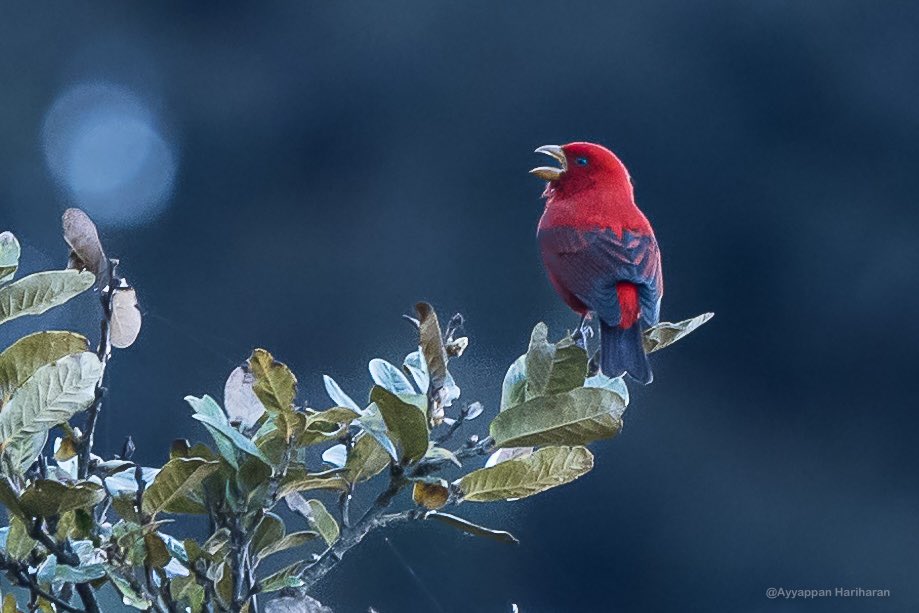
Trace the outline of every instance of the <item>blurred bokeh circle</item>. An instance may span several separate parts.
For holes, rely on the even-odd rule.
[[[167,206],[173,191],[177,167],[177,159],[173,144],[168,141],[159,125],[159,120],[145,101],[128,89],[111,82],[80,83],[61,93],[46,112],[42,131],[42,143],[47,164],[57,182],[67,193],[71,202],[89,212],[97,222],[112,226],[131,226],[153,221]]]

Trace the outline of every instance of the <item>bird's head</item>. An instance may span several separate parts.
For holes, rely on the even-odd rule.
[[[545,195],[556,193],[572,194],[595,186],[600,188],[624,193],[631,197],[631,184],[627,170],[620,160],[608,149],[600,145],[587,142],[574,142],[564,145],[547,145],[539,147],[535,151],[552,157],[559,163],[559,167],[549,166],[541,166],[528,171],[532,174],[548,182]]]

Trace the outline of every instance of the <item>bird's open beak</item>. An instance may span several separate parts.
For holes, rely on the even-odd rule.
[[[560,168],[545,166],[535,168],[529,171],[529,173],[547,181],[554,181],[559,179],[567,170],[567,160],[564,152],[561,146],[555,145],[548,145],[539,147],[534,151],[537,153],[543,153],[553,158],[559,162],[561,166]]]

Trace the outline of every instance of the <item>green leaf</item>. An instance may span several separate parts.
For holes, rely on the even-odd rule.
[[[526,355],[522,355],[516,360],[512,364],[507,371],[502,384],[502,392],[500,404],[500,412],[526,401]]]
[[[338,538],[340,534],[340,529],[337,522],[320,500],[312,499],[306,502],[309,506],[312,514],[312,518],[310,524],[322,537],[330,547]]]
[[[202,613],[204,602],[206,595],[204,588],[196,583],[195,577],[190,574],[187,576],[174,578],[170,583],[170,589],[172,596],[175,601],[184,601],[188,603],[191,613]]]
[[[262,549],[257,556],[257,560],[260,561],[271,555],[299,547],[308,542],[314,540],[320,536],[318,532],[312,531],[297,531],[285,535],[278,540]]]
[[[545,445],[568,445],[583,444],[617,435],[622,425],[621,416],[625,408],[622,398],[615,393],[605,389],[591,388],[577,388],[565,394],[538,397],[499,413],[491,423],[490,434],[495,440],[495,447],[519,447]]]
[[[91,507],[105,499],[105,490],[99,485],[89,482],[67,485],[60,482],[47,479],[38,479],[23,491],[20,497],[20,506],[27,517],[53,517],[75,509]]]
[[[202,550],[211,556],[217,557],[223,555],[229,546],[230,533],[227,528],[220,528],[211,535],[208,538],[201,546]]]
[[[171,561],[171,556],[162,537],[155,532],[147,532],[144,536],[144,544],[147,562],[154,568],[161,569],[167,565]]]
[[[348,395],[344,392],[334,379],[327,375],[323,375],[323,379],[326,391],[333,402],[337,405],[352,409],[357,412],[361,411],[359,405]]]
[[[373,436],[366,433],[357,437],[352,448],[348,454],[345,466],[346,470],[345,474],[348,481],[353,484],[368,480],[380,473],[390,465],[391,457],[383,448]]]
[[[6,541],[6,551],[9,556],[16,560],[23,560],[28,557],[37,544],[29,535],[28,529],[24,521],[20,518],[12,515],[9,519],[10,528]]]
[[[462,467],[461,463],[455,454],[447,449],[442,447],[438,447],[435,443],[431,442],[429,448],[424,457],[427,460],[446,460],[458,467]]]
[[[8,477],[4,476],[0,476],[0,502],[11,514],[19,517],[23,517],[24,513],[20,504],[18,495],[12,483]]]
[[[224,413],[210,396],[206,395],[200,398],[188,395],[185,399],[197,413],[191,417],[204,423],[214,438],[223,456],[234,468],[238,468],[238,463],[232,448],[237,449],[257,458],[270,465],[270,461],[256,446],[253,442],[230,425]]]
[[[129,581],[123,578],[115,567],[111,566],[106,569],[107,574],[121,597],[124,605],[141,610],[147,610],[152,607],[152,603],[141,594],[133,588]]]
[[[287,588],[296,588],[304,585],[304,581],[298,576],[303,570],[305,562],[296,562],[278,571],[261,581],[262,592],[267,593],[281,590]]]
[[[18,613],[19,610],[14,595],[8,592],[3,598],[2,605],[2,613]]]
[[[86,352],[89,346],[86,338],[76,333],[59,331],[46,331],[28,335],[18,340],[0,354],[0,404],[5,403],[14,391],[22,385],[40,367],[72,354]]]
[[[255,379],[253,390],[266,409],[273,413],[289,410],[292,406],[296,395],[297,379],[284,363],[275,360],[271,354],[263,349],[255,349],[249,359],[248,364],[250,372],[254,375]]]
[[[443,513],[436,511],[430,511],[425,514],[425,519],[433,519],[459,529],[469,534],[486,537],[501,542],[514,544],[518,544],[519,540],[510,533],[505,531],[492,529],[484,527],[454,515]]]
[[[0,234],[0,285],[7,283],[13,278],[17,270],[21,251],[19,242],[12,233],[7,231]]]
[[[253,492],[263,485],[267,484],[272,474],[272,468],[260,460],[250,456],[246,456],[240,463],[239,469],[236,474],[236,479],[241,491],[246,494]]]
[[[676,342],[691,333],[714,317],[714,313],[705,313],[692,318],[677,323],[665,322],[661,322],[654,326],[644,331],[644,346],[647,353],[653,352],[666,347]]]
[[[295,492],[319,489],[327,489],[341,491],[349,490],[348,482],[342,477],[343,469],[335,469],[318,473],[309,473],[304,468],[295,466],[290,468],[280,483],[277,495],[283,497],[290,493]]]
[[[89,406],[95,398],[95,387],[101,375],[102,369],[100,361],[94,353],[85,352],[63,357],[56,362],[42,366],[15,392],[0,414],[0,446],[4,449],[24,444],[23,438],[33,442],[35,435],[42,435],[57,424],[66,423],[69,419]]]
[[[424,456],[428,448],[429,431],[427,417],[417,406],[405,402],[390,391],[375,385],[370,396],[372,402],[378,406],[388,430],[400,444],[402,448],[403,459],[413,463]]]
[[[25,315],[37,315],[66,302],[91,287],[95,278],[93,274],[87,271],[64,270],[66,271],[50,271],[35,273],[0,288],[0,324]]]
[[[405,394],[410,395],[416,394],[415,390],[403,373],[397,367],[383,359],[376,358],[371,360],[368,367],[372,378],[376,385],[380,386],[397,395]]]
[[[593,456],[586,447],[576,446],[574,447],[546,447],[538,450],[526,458],[506,461],[491,467],[473,471],[456,482],[463,494],[463,500],[481,502],[524,498],[570,482],[589,472],[593,466]]]
[[[313,413],[305,418],[302,430],[297,442],[298,446],[307,446],[340,438],[347,426],[360,417],[361,413],[345,407],[333,407],[327,410]]]
[[[35,461],[43,450],[48,438],[48,432],[41,432],[28,437],[20,437],[4,447],[3,451],[6,458],[16,474],[23,474]]]
[[[270,512],[266,512],[254,529],[251,539],[250,549],[253,555],[257,556],[265,549],[281,540],[285,534],[285,527],[282,519],[277,515]]]
[[[233,598],[233,572],[227,559],[215,565],[211,565],[207,575],[211,579],[214,586],[218,602],[222,605],[222,609],[230,611]]]
[[[525,370],[527,374],[527,387],[525,397],[529,399],[543,394],[551,374],[552,363],[554,358],[554,346],[547,341],[548,329],[545,323],[541,322],[534,327],[525,359]]]
[[[201,495],[195,495],[198,488],[206,478],[219,468],[219,462],[205,460],[198,458],[175,458],[168,461],[159,472],[144,493],[143,500],[143,511],[152,517],[161,512],[174,513],[197,513],[206,512]]]
[[[540,396],[563,393],[583,385],[587,370],[588,360],[585,350],[579,347],[568,337],[556,344],[549,343],[547,339],[547,327],[543,322],[534,327],[525,361],[525,369],[527,381],[525,396],[527,400]]]

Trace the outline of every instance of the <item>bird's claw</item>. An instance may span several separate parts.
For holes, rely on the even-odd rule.
[[[587,350],[587,341],[595,335],[593,329],[588,322],[589,318],[583,318],[579,326],[571,335],[575,345]]]

